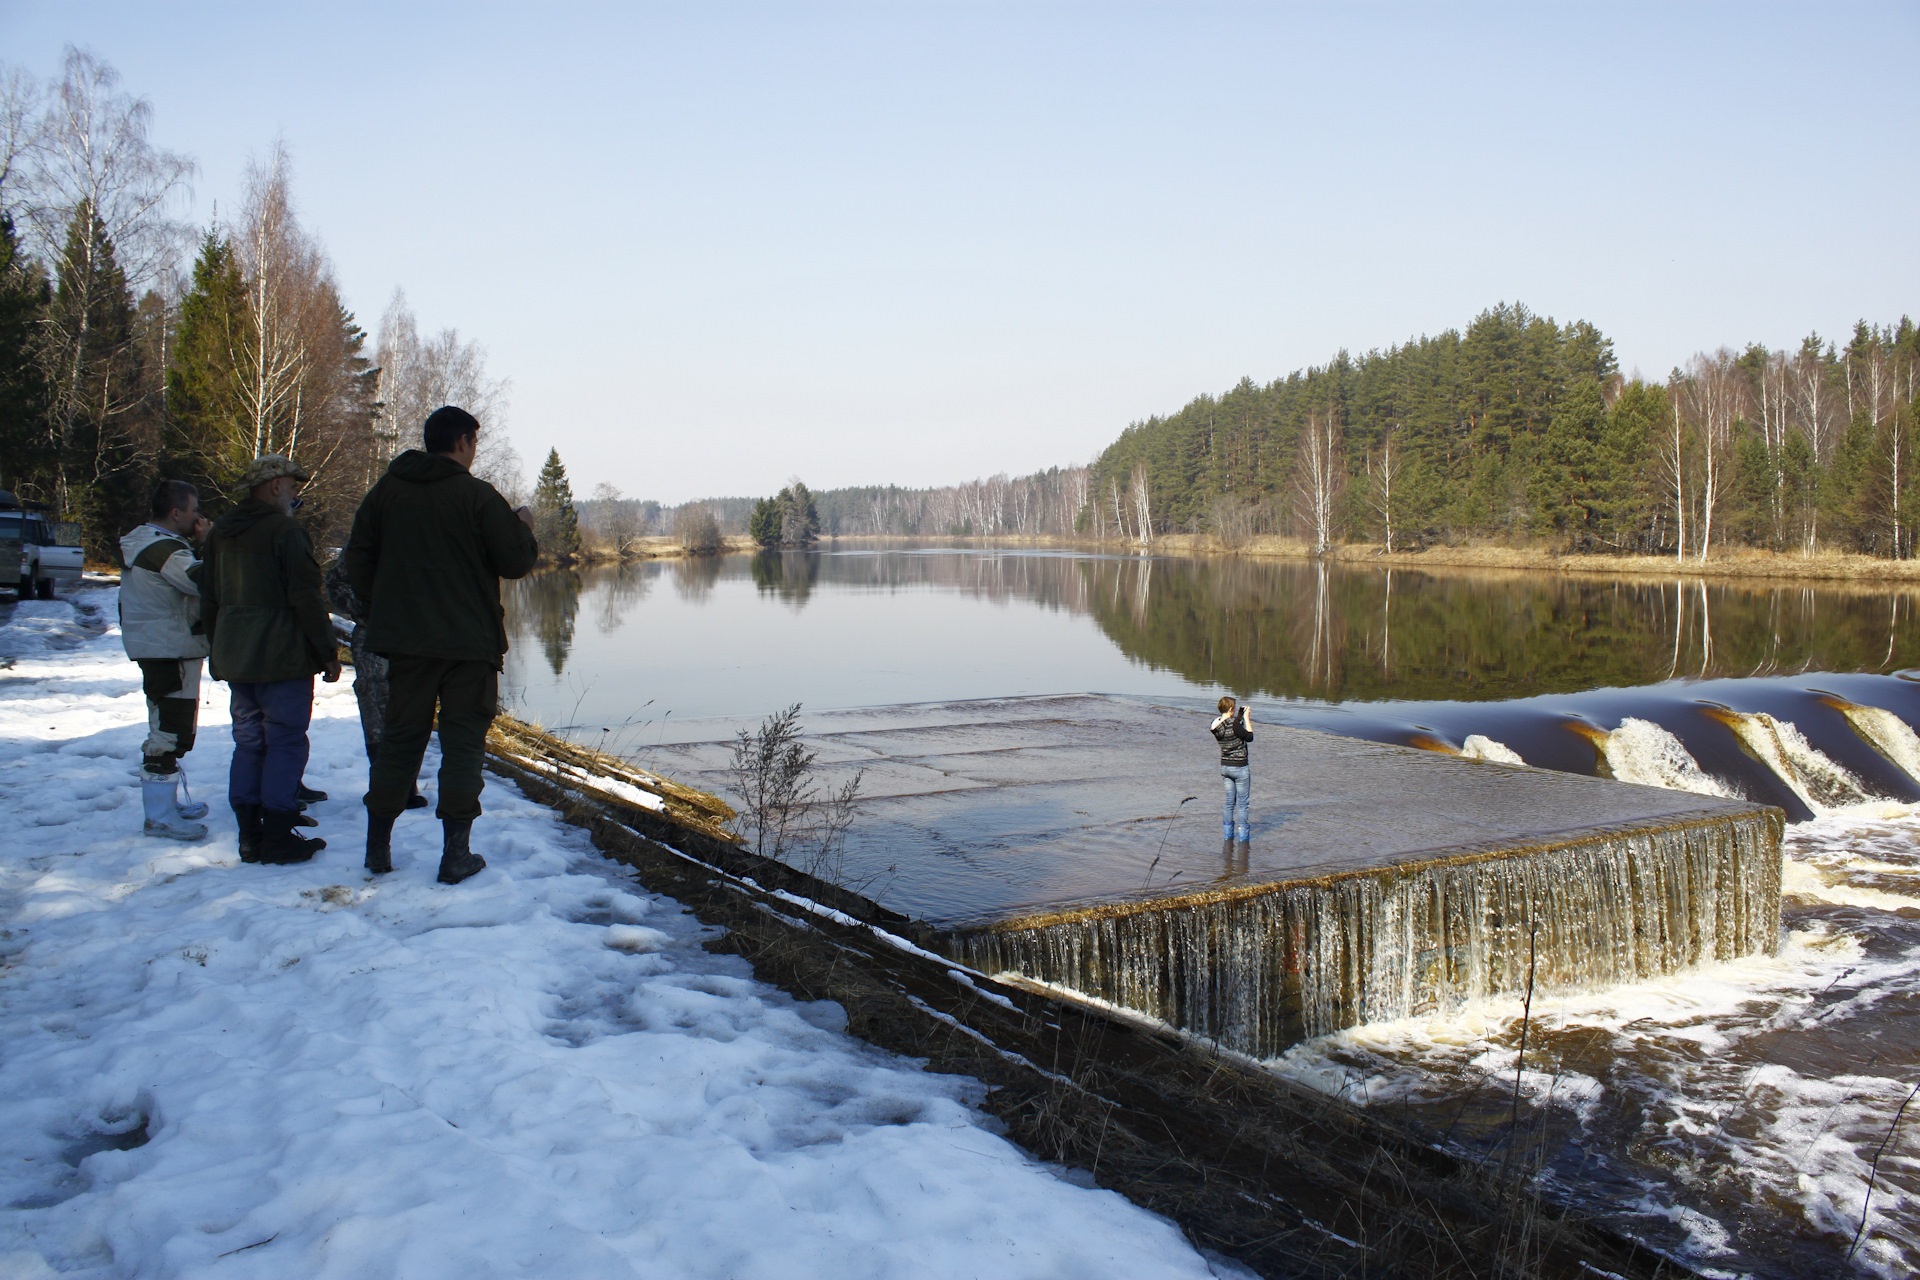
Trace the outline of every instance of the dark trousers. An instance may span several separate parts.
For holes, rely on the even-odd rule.
[[[259,804],[270,810],[299,811],[298,788],[309,754],[308,732],[312,707],[312,676],[262,683],[230,683],[234,751],[230,771],[229,799],[233,805]]]
[[[382,817],[402,814],[420,769],[429,736],[434,732],[436,704],[442,757],[436,816],[446,820],[471,820],[479,816],[486,734],[498,708],[498,673],[490,662],[446,660],[391,654],[386,718],[370,774],[370,785],[365,800],[369,812]]]
[[[149,712],[149,734],[143,746],[145,773],[167,775],[175,772],[179,758],[191,751],[195,740],[203,659],[138,659]]]

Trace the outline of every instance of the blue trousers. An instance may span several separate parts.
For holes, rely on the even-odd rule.
[[[1223,766],[1220,770],[1224,786],[1223,839],[1246,841],[1250,839],[1250,766]]]
[[[308,731],[312,707],[312,676],[302,678],[270,682],[230,684],[233,749],[228,796],[231,804],[259,804],[270,810],[299,811],[297,790],[309,755]]]

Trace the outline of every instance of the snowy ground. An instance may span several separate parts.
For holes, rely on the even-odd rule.
[[[142,838],[135,770],[145,715],[136,669],[121,653],[110,589],[20,604],[1,628],[0,726],[0,1200],[0,1277],[534,1277],[1200,1277],[1239,1270],[1198,1256],[1171,1224],[1037,1161],[995,1134],[973,1081],[931,1073],[844,1035],[837,1005],[800,1003],[753,979],[745,962],[702,951],[703,926],[594,853],[583,835],[494,778],[474,838],[490,870],[454,889],[435,885],[438,822],[410,813],[395,831],[396,874],[373,883],[360,869],[364,765],[350,684],[319,685],[308,781],[333,797],[313,810],[331,847],[306,867],[240,866],[223,788],[230,742],[224,686],[208,684],[190,774],[214,809],[210,839],[194,846]]]

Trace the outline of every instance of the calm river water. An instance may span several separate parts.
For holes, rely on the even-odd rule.
[[[797,701],[815,709],[1092,690],[1198,707],[1226,691],[1253,701],[1256,718],[1782,805],[1789,813],[1783,941],[1778,953],[1628,987],[1534,1001],[1524,1064],[1520,1062],[1518,1003],[1494,1000],[1434,1017],[1368,1026],[1300,1046],[1270,1065],[1298,1080],[1424,1121],[1462,1152],[1493,1153],[1519,1141],[1563,1194],[1710,1275],[1908,1275],[1920,1270],[1920,1098],[1920,1003],[1920,684],[1898,673],[1920,664],[1914,590],[1451,571],[1397,572],[1286,561],[1125,557],[1042,551],[866,548],[652,563],[541,575],[508,586],[508,697],[519,715],[641,757],[650,744],[703,739]],[[1517,1067],[1527,1109],[1517,1139],[1510,1123]]]

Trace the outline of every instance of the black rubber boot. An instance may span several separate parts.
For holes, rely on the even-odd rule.
[[[429,800],[423,795],[416,788],[407,799],[405,807],[409,810],[421,809],[429,806]]]
[[[365,868],[369,873],[377,875],[390,873],[393,869],[391,858],[391,834],[396,819],[395,815],[381,816],[369,813],[366,845]]]
[[[239,855],[241,863],[258,864],[261,860],[262,830],[262,807],[257,804],[233,804],[232,808],[237,822]]]
[[[303,804],[309,804],[323,802],[329,798],[328,793],[310,788],[303,781],[298,784],[296,795],[298,800]]]
[[[262,808],[262,841],[259,860],[265,864],[286,865],[306,862],[325,847],[325,841],[318,838],[303,838],[295,833],[296,812]]]
[[[475,875],[487,865],[484,858],[472,853],[468,848],[472,820],[443,820],[443,854],[438,873],[439,883],[451,885],[457,884]]]
[[[319,825],[318,820],[305,812],[304,808],[299,812],[294,824],[299,827],[316,827]]]

